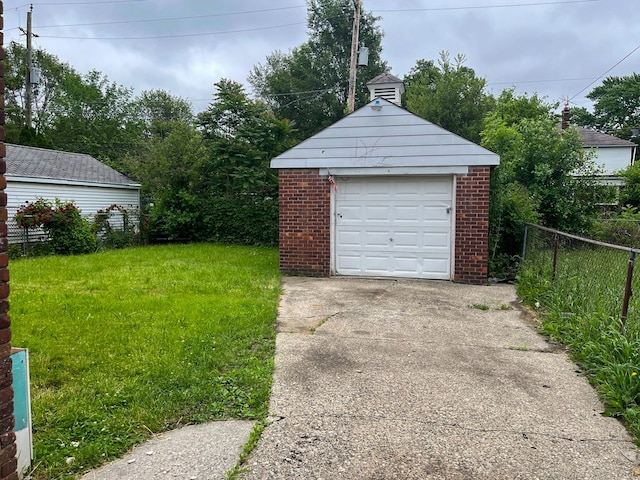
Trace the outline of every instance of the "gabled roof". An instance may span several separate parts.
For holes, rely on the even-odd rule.
[[[480,165],[498,165],[499,156],[420,117],[384,99],[378,98],[368,104],[273,159],[271,163],[271,168],[360,168],[369,169],[413,167],[464,167]]]
[[[136,182],[87,154],[72,153],[20,145],[6,144],[6,177],[22,177],[107,185],[139,186]]]
[[[591,129],[580,127],[573,127],[577,129],[586,147],[636,147],[635,143],[610,135],[595,131]]]

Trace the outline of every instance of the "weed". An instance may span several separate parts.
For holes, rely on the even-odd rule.
[[[472,309],[485,310],[485,311],[490,309],[490,307],[488,305],[484,304],[475,303],[473,304],[468,305],[468,308]]]
[[[497,310],[505,311],[509,310],[513,310],[513,308],[511,305],[503,303],[504,304],[500,304],[497,308]]]
[[[509,350],[520,351],[528,351],[530,350],[529,346],[525,343],[523,345],[519,346],[511,346],[505,347]]]
[[[308,328],[308,332],[313,335],[317,330],[320,327],[326,323],[331,317],[327,317],[320,320],[313,325]]]
[[[542,322],[541,332],[567,346],[574,360],[597,390],[606,408],[605,414],[623,419],[632,435],[640,442],[640,322],[640,297],[632,296],[626,325],[623,329],[620,318],[628,258],[627,252],[579,244],[572,244],[559,249],[555,277],[551,276],[552,252],[549,248],[532,248],[518,276],[518,293],[521,299],[530,306],[535,305]],[[640,273],[635,273],[632,287],[635,292],[640,288]]]
[[[235,480],[239,478],[239,475],[243,473],[245,469],[243,466],[248,459],[251,453],[256,447],[261,436],[267,424],[266,420],[261,420],[256,423],[250,435],[248,442],[245,445],[238,461],[234,468],[226,473],[226,480]]]

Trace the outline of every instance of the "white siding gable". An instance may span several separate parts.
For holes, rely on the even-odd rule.
[[[271,163],[271,168],[365,168],[408,167],[446,167],[488,165],[498,165],[499,156],[430,122],[423,119],[402,108],[382,99],[376,99],[360,109],[273,159]],[[382,108],[375,110],[370,107],[376,102],[381,103]]]

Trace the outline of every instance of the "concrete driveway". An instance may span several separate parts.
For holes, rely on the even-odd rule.
[[[512,286],[467,286],[443,282],[341,278],[323,279],[285,278],[279,317],[275,374],[270,408],[271,422],[248,461],[244,479],[628,479],[639,476],[637,450],[622,426],[616,420],[601,416],[603,409],[594,392],[563,351],[547,343],[520,309]]]

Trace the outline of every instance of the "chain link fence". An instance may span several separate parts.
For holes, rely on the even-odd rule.
[[[543,303],[546,297],[554,296],[553,301],[546,302],[561,307],[565,316],[582,315],[597,312],[620,320],[623,329],[627,321],[638,318],[640,314],[640,298],[632,294],[640,288],[640,272],[635,272],[636,257],[640,250],[606,243],[581,237],[541,226],[530,224],[526,226],[523,253],[523,264],[520,275],[526,275],[528,283],[539,285]]]

